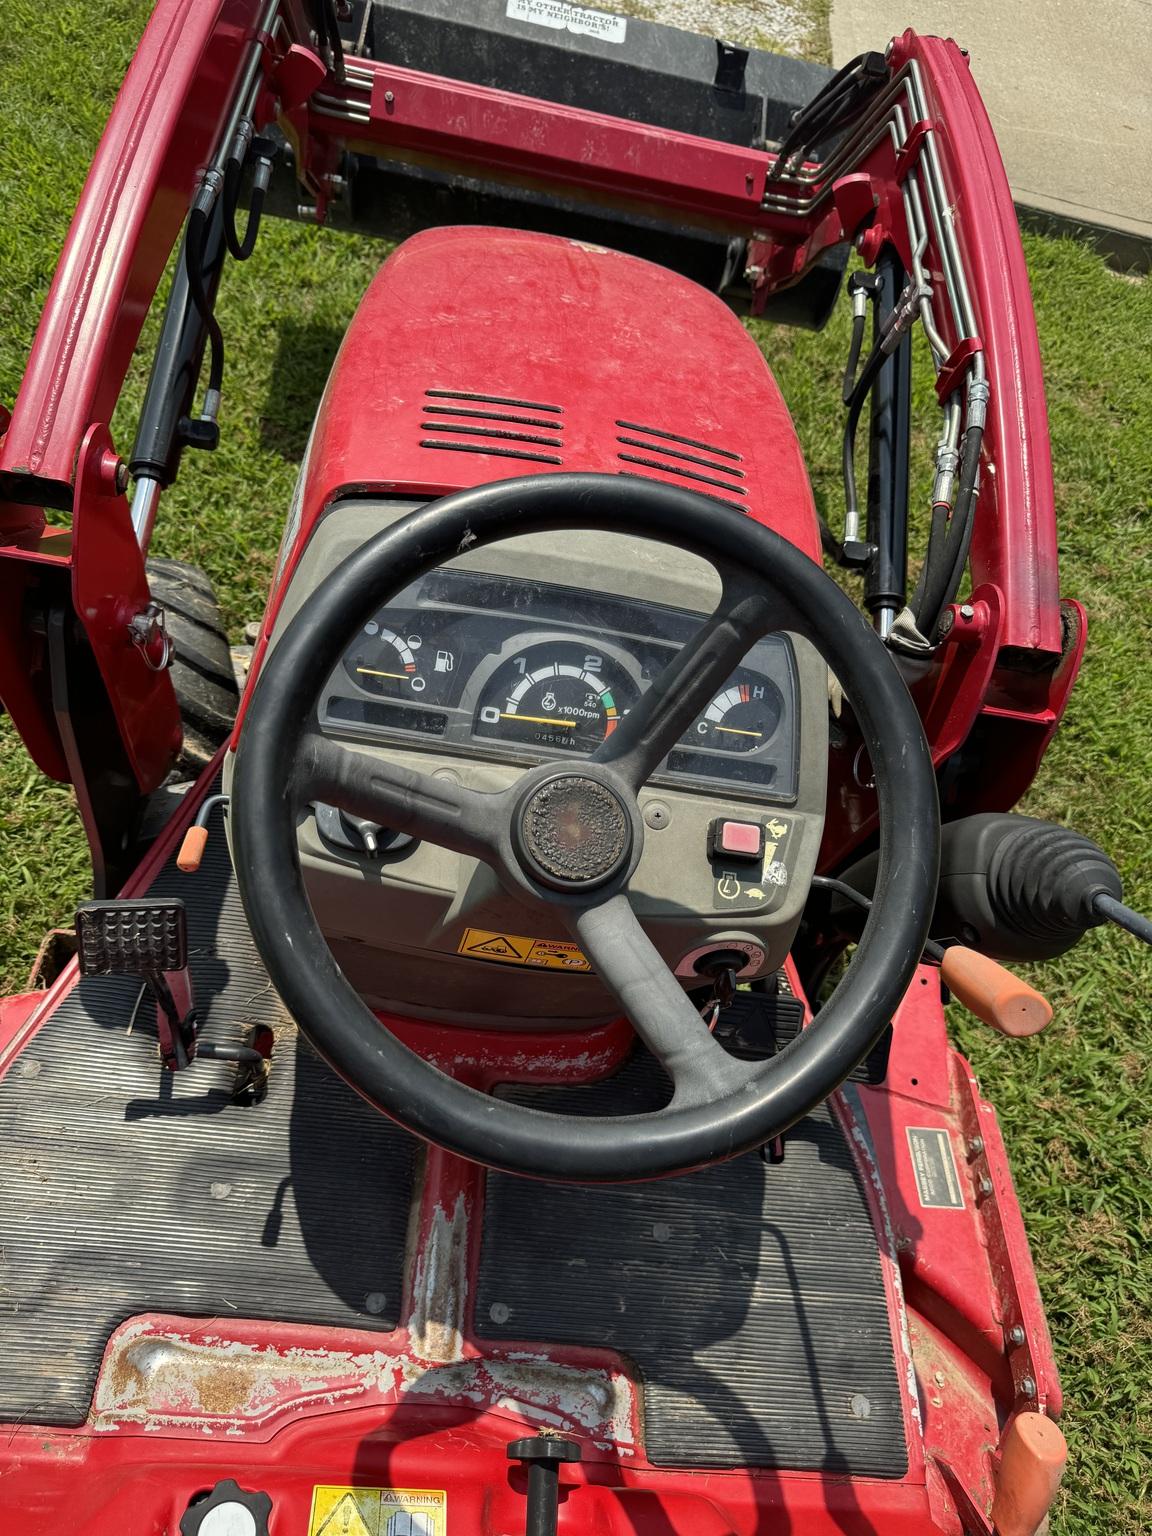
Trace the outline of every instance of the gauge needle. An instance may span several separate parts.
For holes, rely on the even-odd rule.
[[[364,675],[370,675],[378,677],[393,678],[401,680],[409,680],[407,674],[398,674],[393,672],[357,667],[357,672]]]
[[[509,718],[529,723],[536,723],[571,729],[575,728],[576,722],[547,717],[526,716],[515,712],[501,712],[500,718]]]
[[[761,738],[763,733],[758,731],[754,731],[717,725],[715,728],[717,731],[757,738]]]

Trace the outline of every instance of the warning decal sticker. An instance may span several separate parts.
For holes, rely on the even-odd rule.
[[[465,930],[458,947],[458,952],[471,958],[537,968],[560,969],[577,972],[588,972],[592,968],[579,948],[571,943],[469,928]]]
[[[336,1487],[317,1486],[314,1490],[308,1536],[446,1536],[446,1494],[442,1491],[411,1489]]]
[[[923,1208],[963,1209],[965,1203],[955,1158],[947,1131],[936,1128],[906,1127],[910,1156],[920,1202]]]

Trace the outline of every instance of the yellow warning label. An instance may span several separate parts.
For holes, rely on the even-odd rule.
[[[475,958],[522,966],[586,972],[591,969],[589,962],[577,946],[571,943],[469,928],[465,930],[458,947],[459,953]]]
[[[314,1490],[308,1536],[446,1536],[446,1495],[444,1491],[411,1489],[335,1487],[317,1486]]]

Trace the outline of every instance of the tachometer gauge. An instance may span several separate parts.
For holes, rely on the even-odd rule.
[[[589,754],[612,733],[623,713],[635,702],[636,688],[623,666],[579,641],[554,639],[527,646],[496,669],[480,696],[473,727],[474,736],[499,738],[511,743]]]
[[[714,698],[682,739],[682,746],[707,747],[729,753],[752,752],[766,744],[775,733],[783,714],[784,700],[777,685],[761,674],[743,667],[733,678],[727,687]]]
[[[375,621],[370,621],[344,656],[345,669],[358,687],[369,693],[392,698],[418,698],[425,688],[425,679],[421,676],[416,646],[420,637],[413,637],[415,644],[410,644],[408,639]]]

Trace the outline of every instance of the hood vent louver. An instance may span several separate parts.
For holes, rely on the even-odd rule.
[[[560,465],[563,461],[560,454],[541,452],[541,448],[563,448],[563,407],[511,397],[500,397],[476,392],[432,389],[425,390],[426,401],[446,402],[424,405],[420,431],[439,435],[420,439],[420,448],[495,455],[524,461]]]
[[[623,462],[637,467],[620,473],[655,479],[668,475],[689,483],[689,489],[703,484],[725,494],[714,498],[745,509],[745,503],[727,498],[746,497],[748,493],[740,483],[745,477],[740,454],[691,437],[617,418],[617,443],[621,446],[616,456]]]

